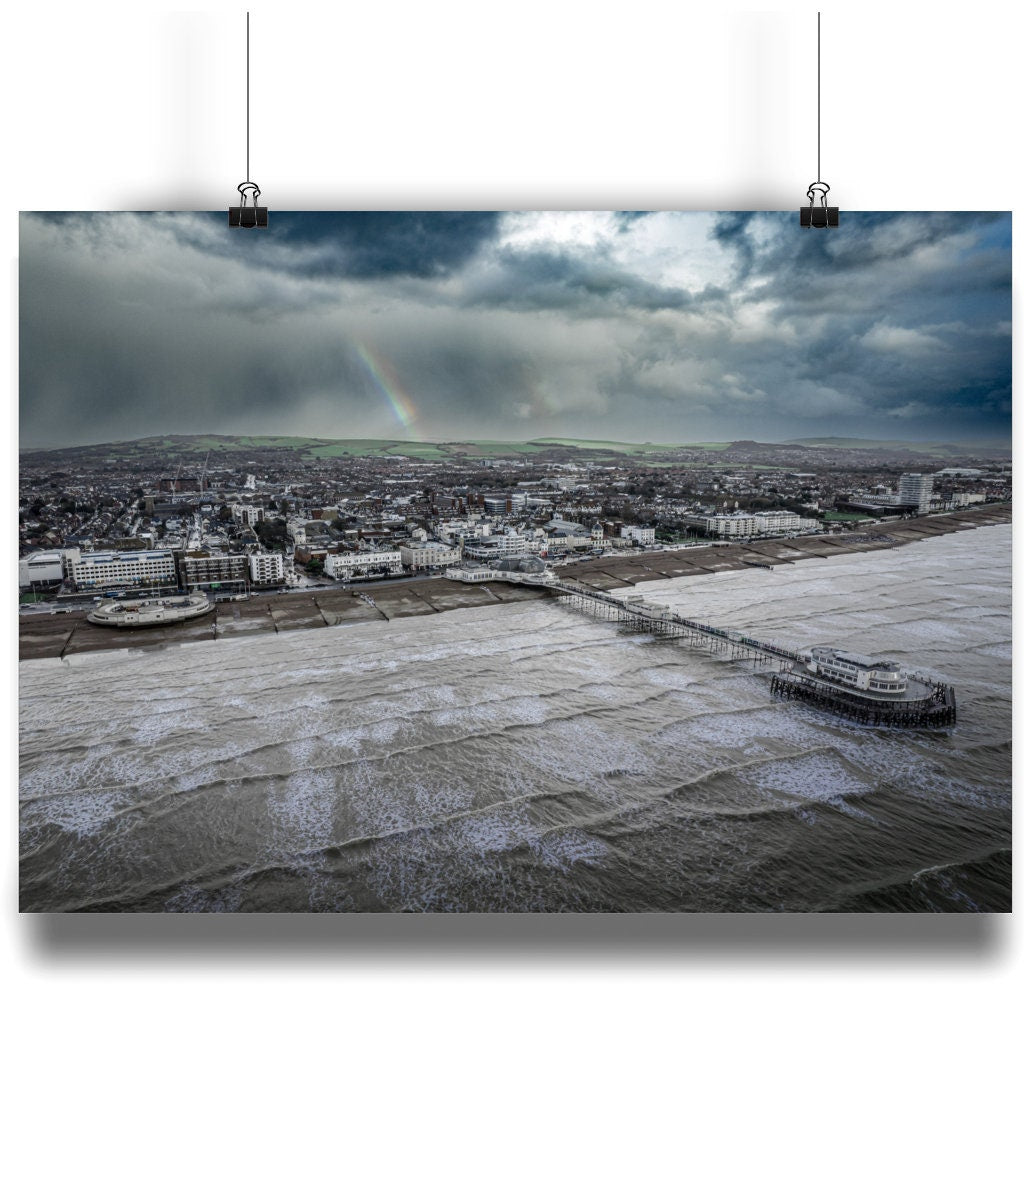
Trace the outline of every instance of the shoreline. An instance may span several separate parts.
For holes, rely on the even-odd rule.
[[[391,584],[374,585],[371,605],[352,591],[254,594],[249,601],[218,603],[210,614],[179,625],[124,630],[89,624],[86,613],[19,615],[19,657],[22,661],[117,649],[156,649],[163,646],[374,621],[379,622],[460,609],[513,604],[542,598],[546,591],[497,581],[484,585],[468,585],[438,577],[414,577]],[[600,591],[631,587],[638,583],[746,569],[782,568],[789,563],[844,554],[896,549],[931,537],[1012,522],[1012,505],[1004,503],[983,508],[910,519],[869,528],[870,532],[835,535],[824,534],[723,545],[692,546],[554,567],[559,577]]]

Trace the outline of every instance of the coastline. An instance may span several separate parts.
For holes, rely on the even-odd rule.
[[[300,594],[255,594],[248,602],[222,602],[209,614],[181,625],[128,630],[104,628],[88,622],[86,613],[40,614],[19,617],[19,659],[61,658],[67,655],[109,650],[158,648],[173,643],[188,643],[374,621],[378,622],[467,608],[513,604],[541,598],[541,590],[495,581],[485,585],[466,585],[438,577],[418,577],[372,587],[372,605],[353,591],[311,591]],[[638,583],[737,570],[775,568],[806,559],[897,548],[929,538],[1012,521],[1012,505],[1002,504],[874,526],[862,533],[814,535],[757,542],[689,547],[577,563],[554,568],[560,577],[600,591],[631,587]]]

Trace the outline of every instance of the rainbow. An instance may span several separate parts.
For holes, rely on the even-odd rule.
[[[393,368],[385,361],[379,353],[375,354],[366,344],[357,344],[355,348],[360,359],[375,386],[389,403],[399,421],[406,430],[410,429],[417,418],[416,410],[411,399],[404,391],[396,379]]]

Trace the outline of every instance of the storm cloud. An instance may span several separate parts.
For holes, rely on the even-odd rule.
[[[304,436],[458,438],[570,436],[669,441],[836,436],[991,440],[1008,438],[1010,417],[1010,216],[1002,213],[843,213],[839,230],[801,230],[794,213],[534,212],[490,213],[272,213],[268,230],[228,230],[224,213],[23,213],[21,229],[21,441],[27,447],[108,441],[165,433],[291,434]]]

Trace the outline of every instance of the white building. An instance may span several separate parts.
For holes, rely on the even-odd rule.
[[[254,527],[258,522],[262,522],[265,518],[265,510],[262,505],[232,504],[231,509],[233,518],[236,524]]]
[[[755,517],[751,514],[741,513],[710,515],[701,519],[708,535],[726,537],[751,537],[757,532]]]
[[[403,566],[416,570],[457,565],[460,561],[461,555],[457,547],[451,547],[435,541],[429,541],[400,547],[401,562]]]
[[[472,583],[480,583],[489,581],[497,578],[497,573],[493,566],[483,562],[477,563],[466,561],[459,566],[449,568],[446,572],[446,578],[456,579],[461,582]]]
[[[493,533],[479,540],[478,544],[464,546],[464,556],[476,558],[508,557],[525,554],[527,547],[527,538],[516,530]]]
[[[300,517],[289,517],[286,522],[286,529],[287,535],[296,546],[306,545],[306,526],[308,518],[302,516]]]
[[[60,584],[64,578],[64,562],[62,554],[58,551],[36,552],[19,561],[19,588],[23,590],[31,589],[34,585],[50,586]]]
[[[655,527],[623,526],[621,532],[621,536],[631,541],[637,545],[653,545],[655,541]]]
[[[929,511],[934,478],[932,474],[906,473],[899,478],[899,495],[901,504],[912,504],[916,506],[918,513],[925,513]]]
[[[72,582],[80,589],[175,584],[177,580],[174,556],[170,550],[154,550],[150,551],[116,551],[82,554],[80,560],[69,564]]]
[[[577,550],[592,548],[593,544],[592,538],[588,535],[580,535],[553,533],[548,532],[546,539],[546,549],[550,552],[571,552]]]
[[[284,560],[281,553],[265,552],[259,552],[248,555],[249,573],[251,583],[256,587],[275,585],[284,582],[285,578]]]
[[[482,536],[489,536],[492,527],[490,522],[473,518],[458,518],[435,522],[435,532],[439,540],[455,543],[461,538]]]
[[[400,550],[374,550],[337,554],[327,553],[324,562],[324,574],[336,579],[349,579],[358,571],[362,574],[402,573],[402,559]]]
[[[950,497],[949,503],[951,507],[956,508],[984,503],[987,497],[985,493],[953,492]]]
[[[907,672],[900,664],[887,660],[874,660],[831,647],[820,646],[812,648],[805,664],[809,672],[838,685],[884,694],[898,695],[907,691]]]
[[[804,518],[787,510],[770,510],[754,514],[741,512],[711,515],[700,519],[709,535],[727,538],[739,538],[761,536],[776,536],[789,533],[810,533],[820,531],[821,525],[815,520]]]
[[[768,510],[755,514],[755,521],[758,533],[775,534],[794,532],[801,533],[807,533],[820,531],[822,527],[818,521],[802,517],[788,510]]]

